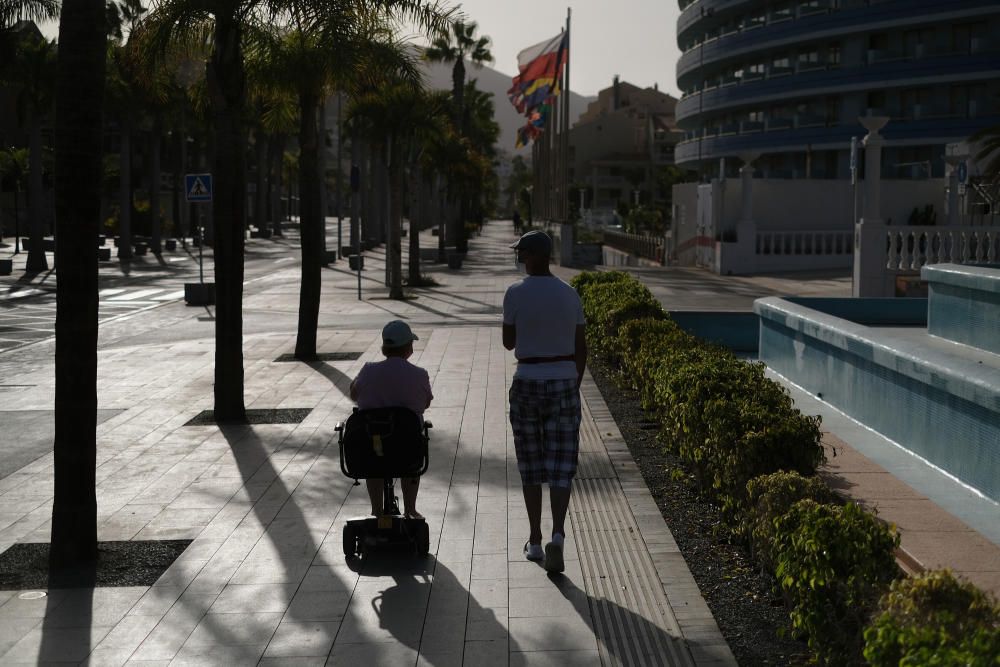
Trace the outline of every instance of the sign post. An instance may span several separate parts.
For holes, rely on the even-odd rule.
[[[213,305],[215,301],[214,283],[204,283],[203,264],[204,229],[201,215],[199,212],[198,237],[199,255],[198,259],[199,269],[199,284],[185,283],[185,301],[190,305]],[[194,203],[212,203],[212,175],[207,173],[185,175],[185,194],[187,202]]]
[[[857,174],[858,140],[856,136],[851,136],[850,159],[850,166],[853,206],[853,213],[852,226],[856,224],[858,219],[857,212]]]

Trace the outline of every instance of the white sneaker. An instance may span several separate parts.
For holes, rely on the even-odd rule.
[[[529,541],[525,543],[524,550],[525,558],[530,561],[540,561],[545,558],[545,554],[541,545],[539,544],[533,544]]]
[[[563,554],[564,538],[562,534],[557,533],[553,535],[552,541],[547,544],[544,549],[544,566],[545,570],[551,573],[561,573],[565,570]]]

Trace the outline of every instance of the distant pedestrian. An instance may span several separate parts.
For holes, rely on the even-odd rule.
[[[419,416],[429,407],[433,398],[428,371],[407,361],[413,353],[413,341],[419,340],[407,324],[400,320],[394,320],[385,325],[382,331],[382,352],[385,357],[383,361],[366,363],[350,386],[349,394],[361,410],[390,407],[401,407],[408,408]],[[419,486],[419,477],[401,479],[405,516],[409,518],[422,518],[416,508],[416,502]],[[366,479],[373,515],[381,516],[383,512],[382,501],[383,480],[379,478]]]
[[[520,233],[522,225],[522,221],[519,211],[515,210],[512,217],[513,224],[515,233]]]
[[[587,356],[582,305],[576,290],[549,272],[552,239],[542,231],[529,231],[513,244],[518,262],[524,264],[527,276],[507,289],[503,305],[503,346],[509,350],[513,349],[518,362],[509,393],[511,423],[530,531],[523,553],[530,560],[544,560],[545,570],[558,573],[564,570],[563,550],[566,516],[578,459],[581,406],[579,391],[585,369]],[[543,482],[548,484],[553,523],[551,541],[542,549],[541,511]]]

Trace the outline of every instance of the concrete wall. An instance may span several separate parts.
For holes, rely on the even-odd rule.
[[[753,179],[753,217],[756,231],[852,230],[854,210],[853,189],[848,180],[809,180]],[[944,205],[945,180],[941,179],[924,180],[891,180],[882,182],[882,218],[892,225],[906,225],[914,208],[922,209],[929,204],[935,208],[938,225],[945,224]],[[697,184],[681,184],[673,187],[675,218],[679,220],[671,231],[672,256],[678,265],[693,265],[697,262],[696,247],[698,243],[698,205]],[[742,182],[731,178],[721,184],[714,182],[714,187],[721,191],[714,199],[714,237],[735,230],[741,217]],[[862,189],[859,184],[857,210],[863,211]],[[802,258],[811,268],[821,268],[814,259]],[[804,268],[798,264],[788,266],[785,271]],[[766,270],[783,270],[769,264]],[[834,266],[840,266],[843,262],[838,260]]]
[[[668,235],[668,259],[671,264],[685,266],[695,266],[695,239],[697,228],[697,201],[698,183],[685,183],[672,186],[673,206],[673,220],[671,229]]]

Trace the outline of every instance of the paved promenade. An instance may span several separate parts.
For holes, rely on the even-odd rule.
[[[550,576],[521,555],[527,529],[505,405],[514,359],[501,345],[500,306],[504,289],[515,279],[509,224],[488,225],[459,272],[428,264],[440,287],[413,290],[415,298],[402,302],[386,299],[381,251],[368,252],[359,301],[356,278],[341,262],[325,270],[318,350],[360,354],[356,360],[305,363],[275,361],[294,349],[299,269],[289,260],[247,285],[245,303],[245,396],[249,408],[304,408],[311,410],[301,423],[234,427],[184,425],[212,402],[213,312],[170,301],[102,325],[99,355],[98,499],[100,540],[193,539],[187,550],[152,587],[51,591],[44,597],[0,590],[0,664],[88,660],[88,664],[465,665],[722,665],[735,663],[591,378],[585,379],[581,466],[570,510],[565,576]],[[360,564],[344,560],[341,533],[345,520],[368,512],[365,490],[340,474],[334,427],[352,410],[346,387],[365,361],[379,358],[380,326],[395,317],[407,319],[419,337],[414,361],[429,370],[436,399],[426,417],[433,421],[430,469],[422,481],[419,505],[431,528],[431,557],[382,556]],[[52,494],[52,455],[40,448],[38,457],[0,479],[0,552],[16,542],[45,542],[49,537]],[[53,341],[45,340],[0,354],[0,428],[8,437],[16,420],[51,411],[53,396]]]

